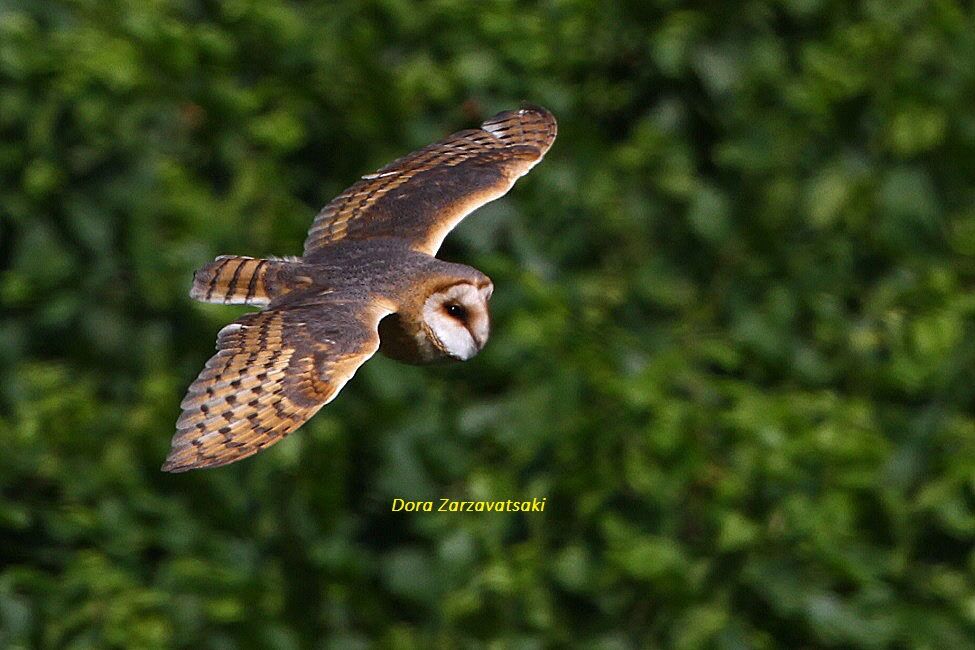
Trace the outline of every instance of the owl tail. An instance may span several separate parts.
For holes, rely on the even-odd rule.
[[[244,304],[267,305],[274,296],[286,292],[287,281],[282,275],[294,275],[290,273],[281,273],[299,265],[296,261],[259,259],[241,256],[222,256],[207,264],[195,272],[190,297],[203,302],[230,304]]]

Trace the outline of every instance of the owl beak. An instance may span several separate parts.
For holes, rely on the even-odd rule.
[[[475,354],[483,349],[488,339],[488,332],[487,328],[476,322],[474,323],[468,324],[468,330],[475,345]]]
[[[481,351],[486,343],[486,340],[478,336],[476,333],[472,332],[472,337],[476,345],[477,351]]]

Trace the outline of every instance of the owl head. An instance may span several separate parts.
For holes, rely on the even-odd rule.
[[[488,302],[493,291],[493,284],[484,277],[485,282],[478,284],[467,281],[457,282],[432,293],[425,301],[422,308],[422,326],[417,334],[426,339],[419,344],[430,346],[440,354],[455,360],[465,361],[476,355],[484,346],[489,336],[490,324]]]
[[[379,326],[381,344],[380,351],[391,358],[411,364],[426,364],[445,361],[466,361],[476,355],[484,346],[489,336],[490,322],[488,303],[493,291],[493,285],[488,277],[468,267],[463,267],[463,272],[439,277],[439,281],[431,281],[407,304],[402,305],[398,312],[384,319]]]

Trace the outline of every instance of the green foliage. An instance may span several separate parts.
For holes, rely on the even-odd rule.
[[[721,3],[545,1],[296,3],[283,0],[11,0],[0,4],[0,641],[2,647],[418,647],[951,648],[975,647],[975,92],[975,19],[963,2],[786,0]],[[441,254],[485,270],[496,284],[493,339],[477,359],[450,367],[414,368],[375,358],[306,428],[260,457],[218,470],[173,476],[160,473],[183,391],[211,352],[215,332],[243,310],[195,304],[186,297],[192,270],[221,253],[294,255],[317,208],[364,172],[524,99],[548,107],[560,119],[560,136],[547,159],[508,196],[461,225]],[[548,499],[545,513],[392,513],[392,498]]]

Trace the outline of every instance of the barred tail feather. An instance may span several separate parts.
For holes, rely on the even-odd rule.
[[[282,267],[293,264],[289,261],[260,259],[241,256],[221,256],[195,272],[190,297],[203,302],[229,304],[250,304],[263,306],[268,304],[275,293],[275,278]]]

